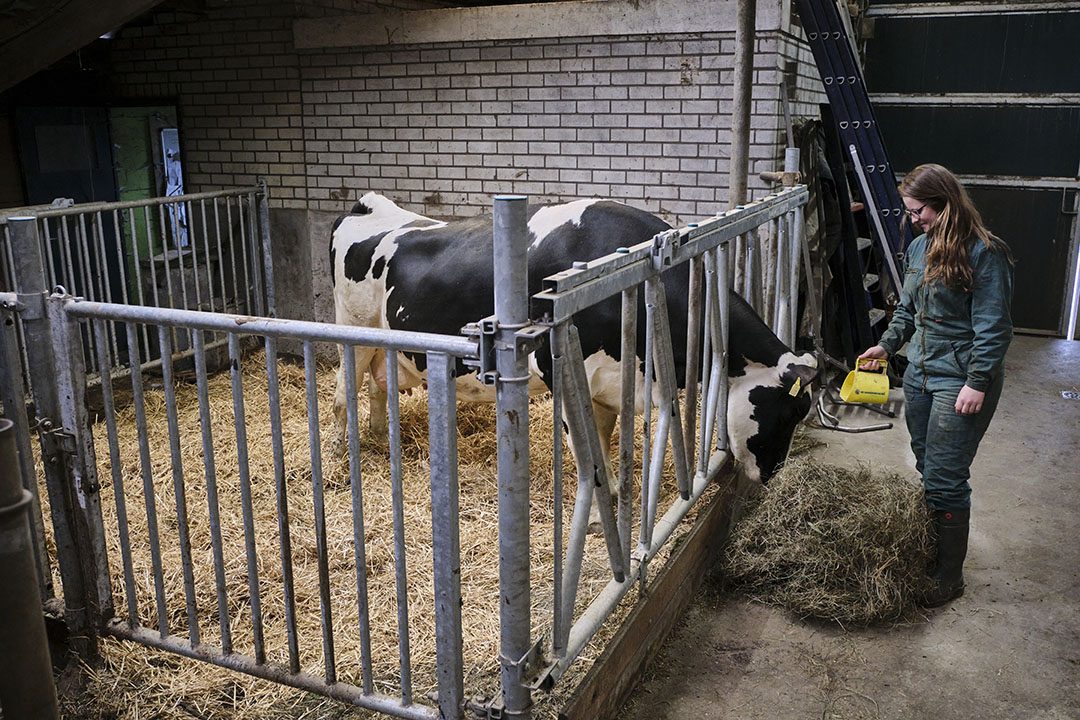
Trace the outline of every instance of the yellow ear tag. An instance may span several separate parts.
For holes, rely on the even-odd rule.
[[[801,378],[797,377],[794,381],[789,391],[789,395],[793,397],[797,396],[800,390],[801,386]]]

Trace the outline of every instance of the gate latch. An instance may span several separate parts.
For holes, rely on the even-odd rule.
[[[512,346],[519,357],[534,352],[542,343],[548,331],[547,326],[528,324],[521,326],[501,326],[494,315],[466,325],[461,332],[478,343],[478,360],[465,360],[466,365],[477,368],[477,376],[484,385],[494,386],[498,378],[495,356],[495,349]]]
[[[651,257],[654,269],[659,272],[664,270],[671,265],[673,260],[675,251],[679,244],[679,230],[675,229],[659,233],[653,237],[652,242]]]
[[[40,436],[46,458],[51,462],[55,462],[56,458],[62,453],[66,455],[72,455],[76,453],[77,447],[75,435],[60,427],[53,427],[52,420],[45,419],[41,421],[42,430]]]

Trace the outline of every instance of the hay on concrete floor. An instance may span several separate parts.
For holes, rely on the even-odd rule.
[[[929,516],[924,503],[921,486],[893,472],[872,471],[867,465],[853,471],[806,458],[794,458],[752,500],[723,554],[723,569],[730,586],[759,601],[781,606],[798,615],[854,625],[901,621],[915,616],[918,598],[927,587],[926,569],[932,546]]]

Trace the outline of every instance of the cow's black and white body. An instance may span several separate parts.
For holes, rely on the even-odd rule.
[[[489,214],[446,224],[403,210],[386,198],[370,192],[335,224],[330,249],[337,323],[455,335],[463,326],[493,313],[492,219]],[[786,456],[795,426],[808,411],[811,400],[806,390],[817,369],[813,355],[791,353],[740,297],[731,295],[728,426],[730,445],[743,472],[752,479],[767,481]],[[582,200],[560,205],[529,208],[528,295],[538,292],[543,278],[567,268],[575,261],[586,261],[647,240],[671,226],[651,214],[612,201]],[[620,405],[621,302],[618,295],[575,315],[601,440],[610,439]],[[684,379],[688,278],[685,266],[663,273],[680,387]],[[385,431],[385,361],[381,351],[357,349],[357,374],[371,370],[371,424],[374,431]],[[458,397],[464,400],[494,400],[494,393],[463,368],[459,368]],[[399,382],[403,390],[423,383],[423,358],[399,354]],[[550,356],[544,347],[532,360],[531,390],[546,391],[550,380]],[[339,441],[344,437],[345,394],[343,372],[339,369],[335,402]],[[638,335],[638,358],[644,357],[644,331]],[[639,412],[645,379],[639,371]]]

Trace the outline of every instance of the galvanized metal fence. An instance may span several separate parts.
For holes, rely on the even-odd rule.
[[[25,346],[53,522],[67,623],[80,638],[104,632],[400,717],[461,718],[466,707],[463,683],[455,369],[458,359],[479,365],[496,389],[498,428],[501,697],[479,711],[528,718],[532,691],[557,683],[631,587],[646,589],[650,564],[726,461],[727,302],[737,241],[748,254],[760,229],[777,239],[772,321],[779,337],[790,343],[794,335],[797,261],[807,190],[800,186],[551,277],[539,299],[549,308],[543,328],[530,324],[524,278],[527,240],[524,197],[495,199],[496,309],[486,350],[477,339],[300,322],[224,312],[228,303],[199,310],[77,298],[69,292],[47,292],[49,257],[40,219],[9,220],[9,241],[34,249],[12,264],[23,279],[38,271],[37,284],[19,278],[18,293],[0,293],[0,346],[5,364]],[[437,691],[435,707],[413,697],[402,484],[396,359],[400,351],[426,355]],[[391,678],[373,673],[355,357],[357,345],[386,350],[390,425],[389,443],[399,659]],[[354,587],[361,659],[359,677],[339,667],[330,575],[316,371],[316,344],[334,344],[344,359]],[[578,490],[566,540],[562,502],[562,432],[555,432],[554,585],[529,586],[528,352],[546,329],[555,359],[553,410],[558,430],[565,418],[579,467]],[[572,315],[614,294],[623,301],[623,402],[617,499],[596,488],[604,463]],[[296,556],[291,535],[297,521],[285,467],[277,342],[286,338],[303,345],[311,514],[320,616],[315,626],[300,616],[293,577]],[[252,340],[264,350],[277,532],[255,527],[251,497],[272,482],[269,476],[252,476],[246,418],[243,339]],[[93,437],[87,405],[87,380],[93,369],[144,369],[152,351],[158,355],[169,449],[154,456],[147,443],[146,383],[143,372],[98,372],[106,438]],[[661,272],[681,265],[690,273],[688,354],[687,389],[679,395]],[[227,347],[235,433],[225,451],[215,442],[209,416],[207,351],[213,337]],[[599,500],[611,581],[576,617],[590,505]],[[638,498],[634,498],[633,435],[637,294],[646,298],[645,447]],[[200,422],[182,428],[177,415],[177,360],[185,351],[193,360]],[[218,468],[226,453],[238,465],[238,505],[229,506],[240,518],[230,543],[225,537]],[[139,432],[137,458],[122,456],[115,417],[125,403],[132,407]],[[533,638],[530,597],[551,594],[550,640]],[[677,496],[667,509],[660,507],[663,461],[670,448],[675,460]],[[10,370],[0,381],[5,408],[26,406]],[[191,527],[189,496],[205,497],[209,527]],[[201,446],[203,467],[192,470],[179,457],[182,443]],[[321,642],[320,668],[301,663],[302,645]],[[284,618],[285,638],[265,637],[266,613]],[[150,547],[150,567],[136,569],[131,548],[138,541]],[[283,601],[271,610],[262,602],[269,582],[280,584]],[[115,519],[103,519],[102,484],[111,488]],[[268,572],[267,541],[280,561],[280,572]],[[208,562],[213,580],[198,581],[194,567]],[[20,450],[29,461],[29,430],[24,421]],[[208,604],[217,611],[213,623],[199,618]],[[25,344],[15,336],[15,315],[22,319]],[[119,558],[108,554],[110,539],[118,542]],[[251,296],[250,308],[273,308]],[[195,290],[196,304],[211,300]],[[204,534],[194,551],[192,533]]]
[[[69,294],[89,300],[133,305],[275,316],[275,303],[266,188],[264,183],[256,186],[133,201],[32,207],[24,213],[8,210],[0,215],[0,291],[15,289],[16,253],[7,219],[13,215],[36,217],[47,288],[61,287]],[[95,330],[90,326],[83,331],[84,361],[93,379],[105,368],[123,369],[126,337],[109,334],[105,367],[91,349]],[[144,329],[138,336],[143,365],[155,365],[161,361],[157,339]],[[190,354],[191,335],[182,332],[173,338],[173,348]]]
[[[528,536],[528,525],[513,508],[528,507],[528,485],[506,477],[505,486],[515,488],[505,520],[500,496],[500,556],[503,561],[503,693],[500,710],[510,717],[527,717],[530,691],[556,683],[635,583],[646,593],[649,565],[725,463],[727,455],[728,296],[735,252],[746,253],[750,270],[743,290],[767,287],[772,329],[789,346],[796,333],[799,257],[804,248],[804,207],[809,196],[805,186],[796,186],[697,224],[663,233],[647,241],[547,278],[545,290],[536,297],[546,309],[554,367],[555,460],[554,469],[555,522],[552,543],[556,560],[553,586],[530,591],[552,594],[551,642],[545,649],[520,631],[530,626],[529,589],[510,581],[514,577],[528,578],[529,555],[520,547]],[[604,453],[592,411],[591,396],[573,315],[616,294],[622,297],[621,395],[618,490],[614,503],[607,491]],[[686,389],[680,397],[662,272],[683,266],[689,274]],[[575,617],[590,511],[593,501],[598,504],[611,575],[610,581],[579,615]],[[634,413],[639,372],[636,352],[639,292],[645,295],[644,422],[643,457],[639,473],[634,467]],[[567,539],[563,537],[562,476],[562,419],[566,423],[578,470],[577,492]],[[678,495],[666,510],[659,508],[665,455],[671,452]],[[759,244],[772,238],[773,276],[766,284],[752,274]],[[529,231],[520,220],[496,238],[496,247],[526,246]],[[500,229],[499,199],[496,200],[496,231]],[[641,490],[634,499],[635,474]],[[505,484],[500,462],[500,488]],[[512,347],[508,336],[501,345]]]

